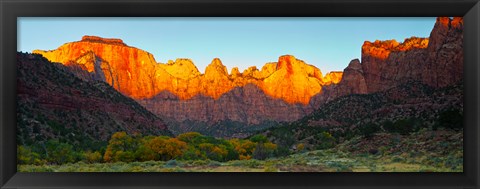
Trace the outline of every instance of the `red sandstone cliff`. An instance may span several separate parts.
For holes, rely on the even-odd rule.
[[[45,51],[37,50],[33,53],[41,54],[49,60],[64,64],[79,77],[88,80],[101,80],[106,82],[122,93],[135,99],[155,114],[174,119],[178,121],[191,120],[210,122],[229,120],[244,122],[250,124],[256,124],[266,120],[287,121],[293,121],[314,110],[309,104],[311,98],[321,93],[323,86],[339,83],[342,77],[342,72],[333,72],[323,76],[319,69],[302,61],[290,55],[280,56],[277,62],[266,63],[260,71],[255,67],[250,67],[241,73],[237,68],[233,68],[230,75],[220,59],[216,58],[206,67],[204,74],[200,73],[198,69],[190,59],[178,59],[165,64],[156,62],[152,55],[139,49],[128,46],[119,39],[106,39],[98,37],[86,36],[80,41],[65,44],[53,51]]]
[[[84,36],[81,41],[67,43],[55,50],[49,51],[36,50],[32,52],[40,54],[53,62],[58,62],[73,68],[89,71],[90,75],[77,75],[82,78],[87,79],[103,80],[122,93],[135,99],[146,99],[151,98],[164,91],[168,91],[183,100],[189,99],[197,95],[203,95],[217,99],[234,88],[252,84],[257,86],[273,98],[281,99],[289,103],[297,103],[308,104],[312,96],[320,93],[322,86],[338,83],[341,78],[341,73],[332,73],[323,77],[319,69],[300,60],[290,55],[281,56],[277,62],[265,64],[260,71],[253,66],[241,73],[235,68],[230,75],[220,59],[216,58],[207,67],[204,74],[200,73],[192,61],[188,59],[178,59],[174,61],[170,61],[166,64],[157,63],[151,54],[142,50],[128,46],[121,39],[108,39],[92,36]]]
[[[353,60],[344,71],[342,81],[323,95],[328,96],[320,98],[321,100],[332,99],[336,97],[351,94],[360,94],[371,93],[385,90],[393,87],[399,84],[410,80],[419,81],[433,87],[443,87],[457,83],[463,79],[463,19],[458,17],[451,19],[447,17],[438,17],[429,38],[420,38],[414,37],[406,39],[402,44],[393,40],[369,42],[367,40],[362,47],[362,59],[361,63],[357,60]]]

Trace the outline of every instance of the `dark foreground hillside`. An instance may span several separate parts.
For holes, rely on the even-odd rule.
[[[23,53],[17,53],[17,145],[39,145],[45,147],[47,141],[54,141],[58,143],[65,143],[81,149],[93,149],[105,146],[107,141],[114,132],[125,131],[132,134],[137,133],[163,135],[171,135],[166,126],[158,117],[148,111],[133,100],[123,95],[107,84],[100,81],[85,81],[75,76],[60,64],[51,63],[40,55]]]

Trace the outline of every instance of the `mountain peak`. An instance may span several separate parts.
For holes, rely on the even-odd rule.
[[[292,62],[293,64],[296,60],[296,58],[292,55],[282,55],[284,56],[280,56],[278,62],[277,66],[277,70],[283,69],[287,69],[290,73],[292,70]]]
[[[226,66],[223,65],[222,61],[218,58],[214,58],[210,64],[206,67],[205,72],[206,76],[208,74],[217,73],[223,75],[228,75],[228,72]]]
[[[459,29],[463,29],[463,17],[454,17],[452,21],[451,22],[451,27],[454,28]]]
[[[231,71],[231,75],[235,77],[237,77],[241,75],[240,71],[239,73],[239,68],[237,67],[233,67]]]
[[[222,61],[218,58],[214,58],[211,63],[210,65],[223,66],[223,65]]]
[[[461,17],[454,17],[453,20],[448,17],[438,17],[435,24],[433,29],[430,34],[430,40],[429,45],[428,47],[430,52],[434,52],[440,50],[445,42],[448,37],[449,39],[449,32],[451,36],[453,34],[457,35],[457,34],[462,32],[463,30],[463,18]]]
[[[177,58],[175,61],[169,60],[167,64],[163,66],[166,71],[173,76],[178,78],[187,79],[196,77],[200,75],[200,73],[197,68],[194,64],[191,59],[183,58]]]
[[[346,69],[361,70],[362,68],[361,64],[359,59],[353,59],[353,61],[352,59]]]
[[[451,26],[450,25],[450,21],[452,20],[448,17],[437,17],[436,22],[437,23],[447,27]]]
[[[123,41],[123,40],[115,38],[104,38],[96,36],[90,36],[86,35],[82,37],[81,42],[86,42],[103,43],[117,45],[127,46]]]

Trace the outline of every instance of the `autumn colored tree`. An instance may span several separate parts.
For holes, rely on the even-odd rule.
[[[226,146],[222,145],[217,145],[219,146],[209,143],[203,143],[199,145],[201,152],[204,152],[207,158],[218,161],[225,161],[226,158],[228,153]]]
[[[230,142],[233,146],[236,152],[238,153],[239,157],[240,160],[249,159],[251,159],[252,155],[256,145],[255,143],[249,140],[231,139]]]
[[[113,161],[116,162],[120,161],[125,162],[133,162],[135,160],[135,156],[133,152],[131,151],[116,151],[114,156],[113,157]]]
[[[157,154],[151,147],[151,140],[155,138],[156,137],[150,136],[149,136],[142,138],[140,141],[140,143],[135,153],[135,156],[138,161],[145,161],[158,160]]]
[[[167,140],[165,144],[166,153],[165,154],[167,159],[174,159],[183,155],[184,151],[186,151],[187,147],[187,143],[184,142],[179,140],[176,138],[171,138]]]
[[[121,161],[125,162],[138,161],[166,161],[174,159],[194,160],[201,159],[210,159],[218,161],[226,161],[238,159],[251,159],[256,147],[261,143],[262,153],[266,153],[265,157],[270,157],[271,153],[276,150],[276,145],[268,141],[265,136],[261,135],[252,137],[256,142],[246,139],[234,139],[230,140],[220,139],[208,136],[204,136],[196,132],[192,132],[181,134],[174,138],[163,136],[149,136],[143,137],[136,135],[132,137],[123,132],[118,132],[112,135],[102,159],[106,162],[112,162]],[[85,158],[89,162],[95,161],[96,153],[85,153]]]
[[[305,148],[305,145],[302,143],[300,143],[296,145],[296,149],[298,152],[302,152]]]
[[[147,144],[147,148],[151,149],[155,154],[155,160],[161,160],[165,161],[167,160],[174,159],[183,155],[183,154],[187,149],[187,143],[181,141],[176,138],[162,137],[155,137]]]
[[[106,151],[104,155],[104,161],[108,162],[117,161],[122,161],[127,162],[131,161],[135,159],[134,153],[136,150],[138,146],[137,145],[137,141],[135,140],[125,132],[117,132],[115,133],[114,133],[109,141]]]
[[[101,153],[97,151],[93,152],[89,151],[86,151],[83,156],[84,156],[84,160],[88,163],[98,163],[102,162],[103,159]]]

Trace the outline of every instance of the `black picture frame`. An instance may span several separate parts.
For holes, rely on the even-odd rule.
[[[0,108],[0,187],[5,188],[473,188],[479,188],[479,110],[479,82],[480,78],[479,55],[480,3],[476,0],[307,0],[288,0],[284,1],[276,0],[222,0],[122,0],[118,1],[72,0],[0,0],[0,25],[1,31],[0,62]],[[465,81],[464,124],[464,173],[458,173],[16,173],[16,119],[16,79],[15,58],[17,46],[17,17],[58,17],[56,16],[69,17],[143,17],[166,16],[184,17],[189,16],[250,17],[297,17],[330,16],[341,17],[400,16],[405,17],[416,16],[464,16],[464,77]]]

